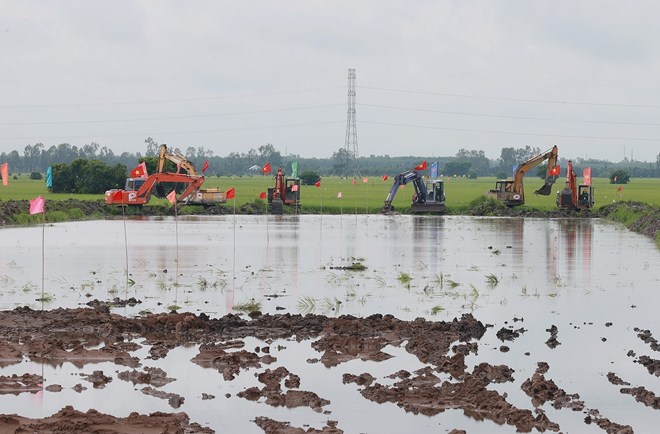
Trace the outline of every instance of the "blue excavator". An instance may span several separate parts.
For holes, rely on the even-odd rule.
[[[382,213],[386,214],[394,212],[394,208],[392,203],[400,187],[407,184],[412,183],[415,191],[412,198],[412,202],[410,212],[413,214],[441,214],[445,212],[445,200],[444,183],[442,180],[434,179],[430,180],[425,184],[420,172],[416,170],[401,173],[395,176],[393,184],[385,202]]]

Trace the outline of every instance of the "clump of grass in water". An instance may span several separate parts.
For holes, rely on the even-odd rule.
[[[46,303],[50,302],[54,300],[54,298],[51,294],[45,293],[44,293],[43,297],[37,298],[36,301],[38,301]]]
[[[446,282],[450,289],[451,288],[455,288],[461,285],[460,284],[460,283],[450,279],[447,279]]]
[[[412,278],[408,273],[402,272],[401,272],[398,277],[397,280],[398,280],[403,284],[409,284],[412,279]]]
[[[431,308],[431,313],[432,315],[436,315],[441,312],[445,310],[441,305],[436,305]]]
[[[234,304],[233,309],[233,310],[237,311],[250,312],[254,312],[260,310],[262,305],[261,302],[251,299],[251,300],[241,303]]]
[[[490,285],[494,287],[498,285],[499,281],[498,277],[494,274],[493,273],[486,275],[486,279],[489,285]]]
[[[173,304],[166,307],[171,311],[175,311],[175,312],[180,309],[181,309],[181,307],[175,304]]]
[[[314,311],[315,309],[316,304],[316,300],[313,298],[309,296],[305,296],[305,297],[300,298],[297,303],[298,310],[304,313],[310,313]]]
[[[331,311],[336,312],[340,309],[342,302],[336,298],[332,298],[325,297],[324,300],[325,310],[327,311]]]
[[[367,267],[363,264],[360,262],[355,262],[349,266],[345,267],[346,270],[353,271],[363,271],[367,269]]]

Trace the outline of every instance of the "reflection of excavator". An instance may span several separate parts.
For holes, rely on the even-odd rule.
[[[557,178],[558,172],[558,168],[557,164],[558,158],[558,149],[556,145],[549,150],[533,157],[520,164],[517,169],[512,180],[497,180],[495,189],[489,191],[488,195],[495,198],[499,201],[510,207],[522,205],[525,203],[524,196],[523,177],[527,172],[547,159],[548,161],[548,170],[544,185],[534,193],[538,194],[545,195],[550,195],[553,185]]]
[[[283,214],[283,205],[295,206],[299,206],[300,200],[300,178],[285,178],[282,167],[279,166],[275,176],[275,187],[269,187],[267,193],[267,200],[271,214]]]
[[[182,154],[175,150],[168,150],[167,145],[161,144],[159,151],[159,157],[157,169],[157,173],[164,173],[167,159],[177,165],[177,174],[180,169],[185,170],[190,177],[200,177],[195,168],[194,164],[190,161]],[[217,188],[207,189],[197,188],[194,192],[181,200],[188,204],[199,204],[207,206],[214,205],[222,203],[226,203],[226,197],[225,192]]]
[[[413,195],[413,201],[411,205],[411,213],[416,214],[430,213],[435,214],[439,214],[445,212],[445,204],[444,181],[435,179],[429,180],[425,186],[422,176],[418,171],[413,170],[396,175],[394,181],[393,185],[385,201],[382,213],[388,213],[394,211],[394,207],[392,206],[392,202],[400,186],[410,183],[414,185],[415,192]]]
[[[594,203],[593,192],[593,188],[590,181],[576,187],[576,175],[573,169],[572,161],[568,159],[567,168],[566,188],[557,193],[557,197],[556,202],[558,207],[564,209],[573,209],[575,210],[592,208]]]
[[[189,175],[176,173],[156,173],[144,178],[128,178],[124,189],[112,189],[105,192],[105,204],[110,205],[136,205],[140,206],[149,202],[152,190],[156,186],[162,183],[181,183],[188,184],[187,188],[178,196],[177,202],[185,202],[197,191],[204,181],[204,176],[198,176],[194,177]]]

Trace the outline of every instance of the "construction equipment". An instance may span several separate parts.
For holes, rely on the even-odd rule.
[[[525,201],[523,182],[524,175],[530,170],[548,159],[548,169],[544,185],[540,189],[535,191],[536,194],[549,195],[552,191],[552,186],[557,179],[559,166],[557,166],[558,158],[558,149],[556,145],[547,151],[532,157],[520,164],[517,168],[512,179],[501,180],[497,180],[495,188],[488,192],[488,196],[494,197],[499,201],[510,207],[523,205]]]
[[[186,174],[174,173],[156,173],[144,178],[127,178],[124,189],[112,189],[105,192],[105,205],[130,205],[141,206],[149,202],[153,188],[162,183],[182,183],[187,184],[186,189],[178,195],[177,202],[189,203],[190,197],[196,193],[204,181],[204,176],[191,176]]]
[[[283,169],[280,165],[277,170],[275,177],[275,187],[269,187],[267,191],[267,201],[270,214],[282,214],[284,205],[299,207],[300,201],[300,178],[285,178]]]
[[[162,144],[159,149],[159,157],[157,169],[157,173],[165,173],[165,167],[167,159],[177,165],[177,174],[182,168],[190,177],[197,177],[201,176],[197,172],[193,163],[182,154],[176,150],[169,150],[166,144]],[[207,188],[205,189],[199,188],[186,198],[185,203],[209,206],[226,203],[226,197],[225,192],[217,188]]]
[[[590,180],[576,187],[576,175],[573,169],[572,161],[568,159],[567,167],[566,187],[557,193],[556,203],[559,208],[576,210],[593,208],[594,203],[593,188]]]
[[[413,184],[415,191],[413,195],[411,207],[411,213],[416,214],[442,214],[445,210],[445,204],[444,181],[436,179],[430,180],[425,184],[419,171],[413,170],[401,173],[395,176],[393,184],[385,202],[382,213],[390,213],[394,211],[392,203],[400,187],[409,183]]]

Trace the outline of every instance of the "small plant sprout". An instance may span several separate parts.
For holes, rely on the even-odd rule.
[[[409,284],[412,279],[412,278],[409,274],[401,271],[397,279],[404,285]]]
[[[499,280],[497,276],[495,274],[491,273],[491,274],[486,275],[486,280],[489,285],[493,287],[497,286],[499,282]]]
[[[167,306],[167,309],[171,311],[175,311],[176,312],[177,310],[181,309],[181,307],[175,304],[174,304]]]
[[[234,304],[233,309],[234,310],[236,311],[253,312],[260,310],[262,305],[261,302],[255,300],[255,299],[251,299],[247,301],[246,302]]]
[[[460,286],[460,283],[450,279],[446,279],[446,284],[447,282],[448,287],[452,289],[457,287]]]
[[[374,278],[379,287],[383,287],[386,286],[386,282],[384,278],[380,275],[376,275]]]
[[[479,296],[480,294],[478,290],[475,286],[471,284],[470,286],[471,288],[470,296],[474,299],[476,300]]]
[[[300,298],[297,303],[298,310],[302,313],[307,314],[313,312],[315,309],[316,304],[316,300],[313,298],[309,296],[305,296],[301,298]]]
[[[197,281],[197,285],[199,289],[203,291],[209,288],[209,281],[204,277],[200,276]]]
[[[43,303],[48,303],[54,300],[54,298],[51,294],[45,293],[44,292],[43,297],[41,297],[37,298],[36,301],[45,302]]]
[[[525,297],[529,296],[529,295],[527,291],[527,286],[525,285],[523,285],[521,289],[521,295]]]
[[[436,315],[441,312],[445,310],[441,305],[436,305],[431,308],[431,313],[432,315]]]
[[[329,311],[338,312],[341,306],[342,302],[336,298],[332,298],[326,297],[324,299],[324,305],[325,309],[323,310]]]
[[[442,272],[439,274],[435,274],[435,277],[432,282],[435,286],[442,288],[443,287],[443,283],[444,277]]]

